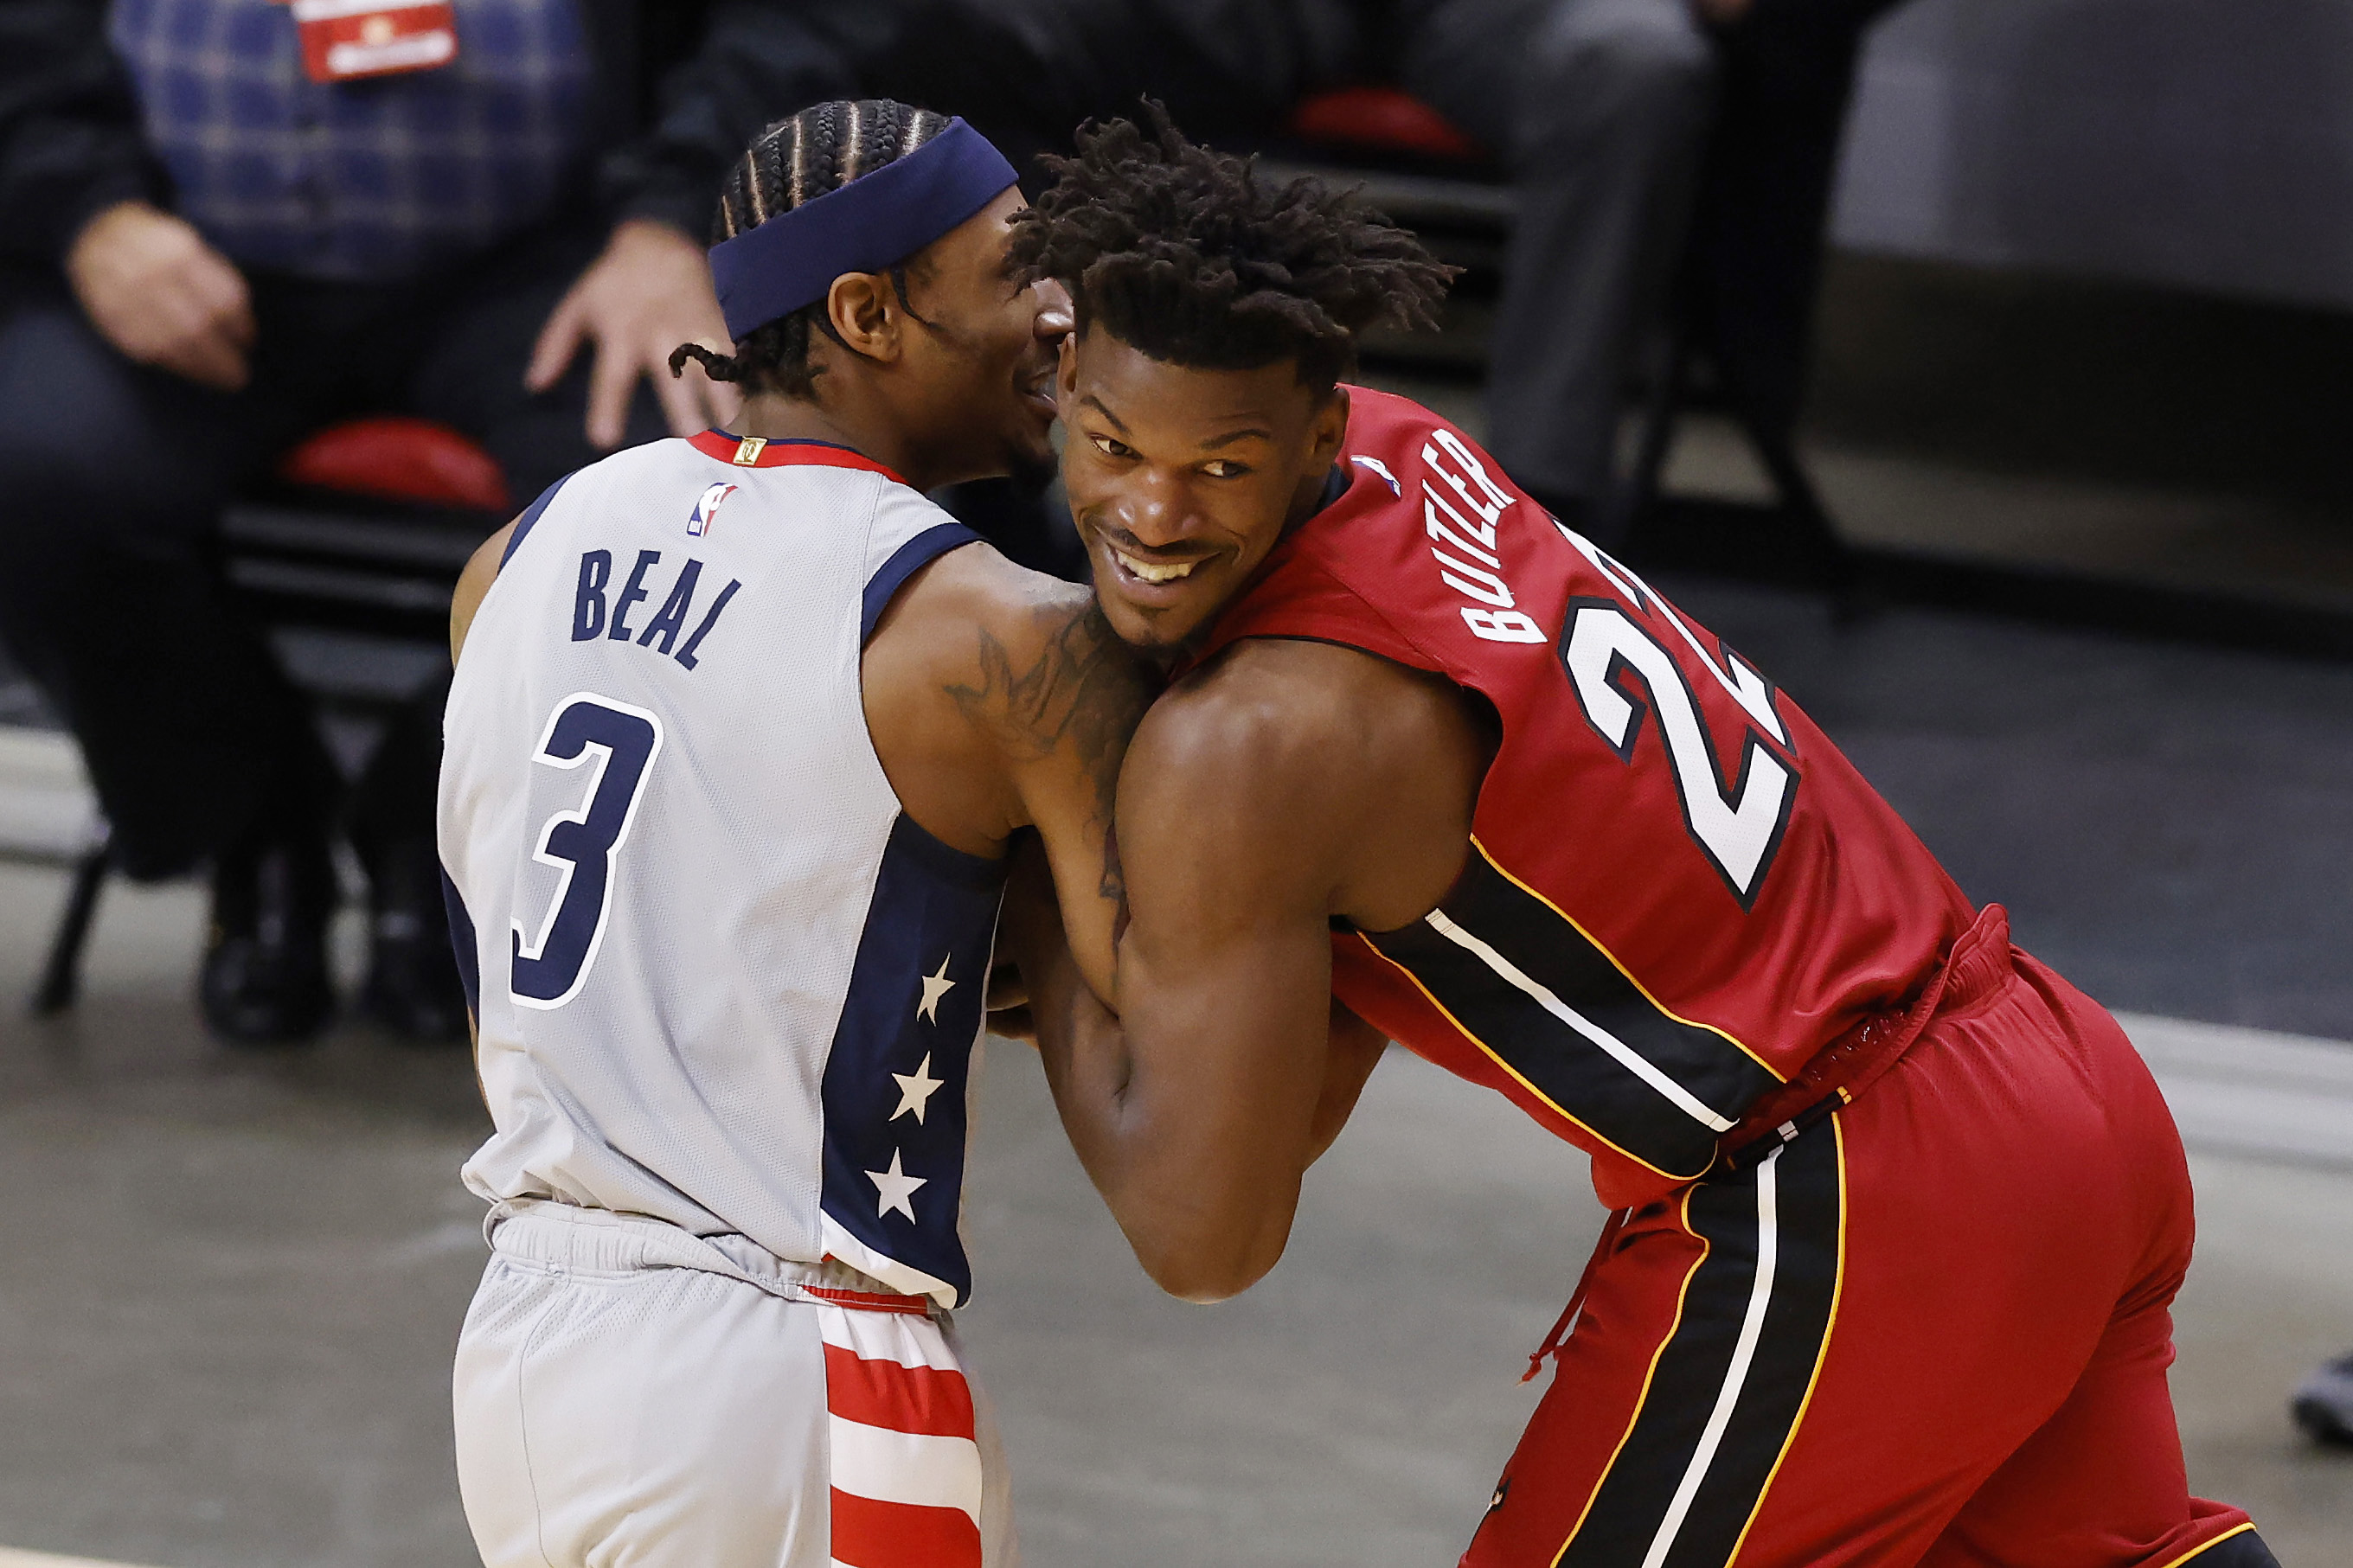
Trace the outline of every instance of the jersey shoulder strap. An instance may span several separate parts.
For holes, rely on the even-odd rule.
[[[866,583],[862,593],[860,645],[871,639],[884,612],[906,581],[923,566],[945,552],[983,541],[984,537],[917,492],[902,488],[885,496],[878,506],[868,542]]]

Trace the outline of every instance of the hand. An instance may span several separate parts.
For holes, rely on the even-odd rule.
[[[1036,1024],[1029,1006],[1028,986],[1016,963],[1002,959],[993,967],[987,982],[985,1002],[987,1031],[992,1035],[1036,1043]]]
[[[1034,1014],[1027,1003],[1011,1008],[990,1010],[986,1016],[986,1030],[989,1036],[1027,1042],[1034,1047],[1038,1044],[1038,1032]]]
[[[130,200],[101,210],[79,230],[64,261],[67,279],[88,319],[105,340],[126,357],[227,393],[242,389],[249,379],[248,357],[256,330],[248,284],[238,269],[185,220],[142,202]]]
[[[623,440],[629,400],[639,376],[650,377],[673,434],[683,437],[732,422],[741,404],[734,390],[712,381],[692,362],[674,379],[667,363],[674,348],[691,340],[725,353],[732,346],[712,285],[704,248],[670,225],[643,218],[625,221],[615,229],[605,250],[558,303],[539,336],[523,383],[531,393],[544,393],[565,374],[585,340],[595,344],[586,424],[586,437],[596,447],[613,448]]]

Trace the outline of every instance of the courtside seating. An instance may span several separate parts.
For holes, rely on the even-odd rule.
[[[1624,520],[1629,552],[1636,558],[1799,580],[1844,591],[1852,583],[1851,561],[1787,433],[1725,395],[1687,313],[1677,311],[1648,363],[1641,395],[1636,461],[1608,504]],[[1435,110],[1393,87],[1353,86],[1314,95],[1297,106],[1266,162],[1271,174],[1310,169],[1361,184],[1369,201],[1422,235],[1442,258],[1467,268],[1449,314],[1476,319],[1490,313],[1515,203],[1500,170],[1478,145]],[[1679,420],[1692,411],[1723,412],[1736,423],[1775,489],[1769,506],[1666,494],[1661,485]],[[1442,373],[1477,369],[1480,357],[1450,343],[1374,341],[1367,357]]]
[[[474,549],[512,514],[512,500],[498,465],[475,444],[446,426],[406,416],[376,416],[351,421],[321,431],[283,456],[271,483],[229,505],[221,520],[227,576],[236,595],[279,647],[297,681],[329,710],[378,715],[403,701],[446,667],[448,605],[457,577]],[[79,860],[32,1005],[37,1016],[65,1011],[77,995],[80,958],[111,861],[102,836]]]

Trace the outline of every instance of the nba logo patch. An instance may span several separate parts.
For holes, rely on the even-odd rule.
[[[716,482],[708,487],[695,505],[687,522],[686,532],[691,537],[702,537],[709,531],[719,508],[739,488],[733,483]]]

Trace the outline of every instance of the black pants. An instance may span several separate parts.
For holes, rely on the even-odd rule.
[[[328,284],[260,274],[250,278],[259,331],[249,387],[226,395],[126,361],[100,338],[54,277],[12,278],[0,308],[0,637],[79,740],[123,869],[149,879],[180,873],[290,813],[325,812],[335,781],[307,710],[253,628],[237,618],[218,570],[217,518],[224,501],[308,432],[359,414],[398,411],[444,422],[479,441],[503,467],[517,505],[596,455],[583,437],[586,357],[548,395],[529,396],[520,383],[535,336],[558,298],[597,251],[600,236],[582,229],[533,235],[451,276],[400,286]],[[431,832],[438,711],[395,725],[362,792],[377,837]],[[662,434],[659,409],[642,390],[631,415],[631,440]]]

